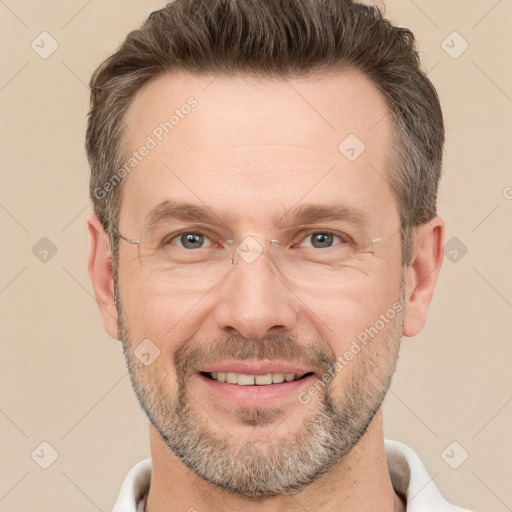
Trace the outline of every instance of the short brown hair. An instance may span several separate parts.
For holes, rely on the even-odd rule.
[[[390,178],[399,209],[402,231],[402,266],[409,266],[412,255],[412,231],[435,216],[438,185],[441,173],[444,133],[442,114],[436,90],[422,70],[412,31],[392,25],[376,7],[364,5],[353,0],[175,0],[164,8],[152,13],[140,29],[131,32],[118,50],[98,67],[91,80],[91,109],[88,120],[86,148],[91,170],[90,193],[94,209],[106,231],[111,234],[118,224],[122,185],[110,187],[108,193],[97,194],[121,166],[124,158],[123,135],[125,115],[135,96],[150,81],[165,73],[181,70],[201,74],[242,74],[250,76],[292,78],[316,72],[329,72],[351,67],[360,70],[377,86],[386,99],[394,126]],[[112,238],[114,267],[116,263],[116,241]]]

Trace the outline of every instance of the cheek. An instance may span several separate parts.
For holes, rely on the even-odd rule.
[[[321,336],[330,342],[334,350],[337,354],[345,350],[347,345],[361,332],[376,321],[381,313],[385,312],[392,304],[396,297],[387,288],[382,282],[369,278],[356,284],[344,287],[335,293],[319,296],[306,302],[307,306],[314,312],[317,320],[316,327]]]
[[[199,316],[201,307],[197,297],[185,297],[175,293],[166,285],[149,283],[147,278],[139,280],[132,274],[120,279],[119,291],[122,305],[122,321],[130,336],[130,340],[134,349],[145,340],[149,340],[157,346],[162,356],[158,363],[173,372],[172,358],[177,349],[195,334],[200,324]]]
[[[325,298],[317,310],[321,319],[316,326],[320,334],[329,343],[337,358],[337,362],[332,370],[334,377],[330,377],[337,393],[341,393],[354,378],[358,381],[362,378],[366,380],[379,375],[387,373],[388,360],[393,358],[394,345],[399,343],[396,323],[398,315],[393,307],[399,298],[399,283],[396,290],[389,282],[390,277],[384,273],[378,273],[379,279],[370,279]]]

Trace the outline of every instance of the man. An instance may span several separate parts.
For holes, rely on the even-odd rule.
[[[392,26],[377,9],[347,0],[177,0],[151,16],[140,30],[130,33],[121,48],[98,68],[91,81],[92,104],[87,133],[87,150],[91,168],[91,195],[96,213],[87,220],[91,243],[89,270],[107,333],[121,342],[135,393],[150,422],[151,458],[137,464],[127,476],[113,511],[349,511],[462,511],[444,500],[415,453],[400,442],[384,440],[381,407],[396,365],[402,335],[414,336],[422,329],[441,265],[445,223],[435,212],[444,138],[442,115],[435,89],[421,70],[411,31]]]

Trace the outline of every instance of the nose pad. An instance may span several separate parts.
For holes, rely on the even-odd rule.
[[[271,259],[275,267],[278,267],[277,263],[279,258],[277,254],[280,242],[279,240],[272,239],[270,240],[265,238],[261,235],[248,235],[242,242],[237,245],[233,255],[230,260],[230,264],[234,265],[241,259],[246,263],[250,264],[257,260],[265,251],[267,244],[269,244],[267,248]],[[256,239],[260,238],[261,242]]]

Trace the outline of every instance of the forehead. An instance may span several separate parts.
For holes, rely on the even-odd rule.
[[[160,203],[168,201],[196,204],[236,223],[262,226],[300,204],[338,204],[367,212],[369,220],[377,227],[387,219],[397,218],[396,202],[390,187],[387,152],[391,139],[391,124],[386,103],[380,92],[365,76],[352,69],[333,74],[313,75],[306,78],[284,80],[235,76],[200,76],[182,72],[161,76],[150,83],[139,92],[128,111],[125,121],[126,162],[131,161],[124,184],[119,226],[141,227],[144,221]]]

